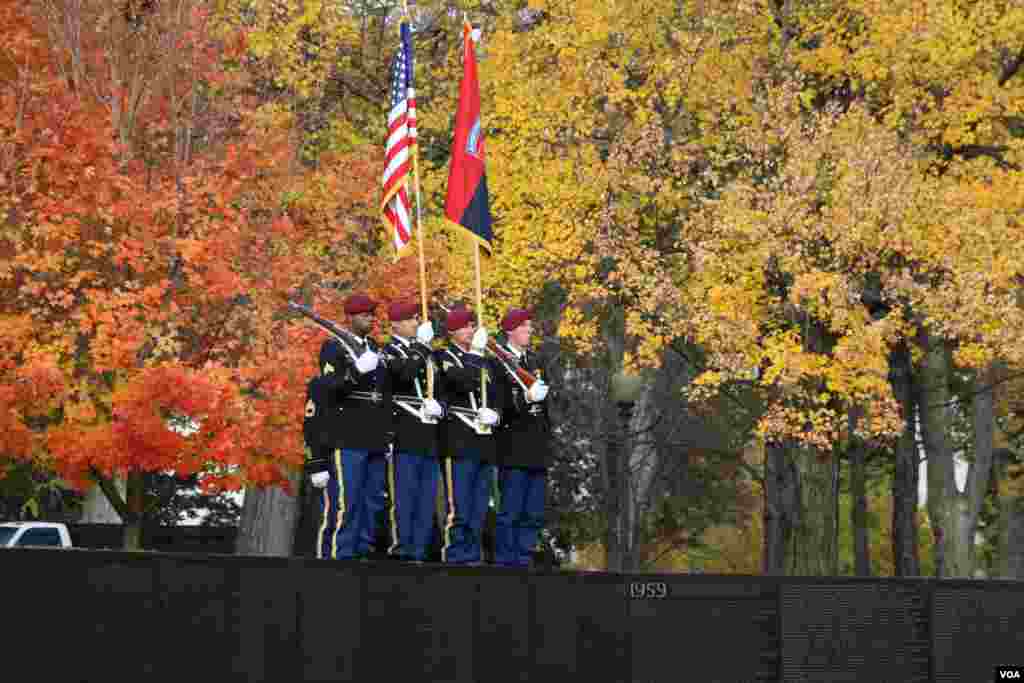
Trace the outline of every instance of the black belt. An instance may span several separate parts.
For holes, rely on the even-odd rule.
[[[478,410],[474,410],[471,408],[460,406],[452,406],[447,406],[447,411],[451,413],[463,414],[469,417],[476,418],[478,414]]]
[[[425,400],[417,396],[398,394],[393,396],[394,404],[425,424],[437,424],[439,417],[427,417],[424,412]]]
[[[453,416],[480,435],[488,435],[493,433],[493,427],[488,425],[481,424],[478,419],[478,412],[469,408],[458,406],[448,406],[448,415]]]
[[[352,399],[380,403],[383,399],[383,394],[379,392],[352,391],[343,398],[348,399]]]

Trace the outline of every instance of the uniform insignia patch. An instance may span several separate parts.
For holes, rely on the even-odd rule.
[[[335,369],[334,368],[330,363],[325,363],[323,369],[322,374],[326,375],[327,374],[333,373]]]
[[[305,417],[314,417],[316,413],[316,409],[315,404],[313,400],[308,400],[305,407]]]

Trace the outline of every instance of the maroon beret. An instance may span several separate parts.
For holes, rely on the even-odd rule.
[[[473,320],[473,316],[471,312],[463,308],[451,309],[447,314],[446,325],[448,332],[453,332],[470,324]]]
[[[510,308],[506,313],[501,322],[501,327],[505,332],[509,332],[515,329],[528,320],[532,319],[532,312],[528,309],[514,308]]]
[[[395,322],[407,320],[416,317],[419,308],[415,302],[401,302],[397,301],[391,303],[388,309],[388,316],[390,321]]]
[[[377,307],[377,303],[364,294],[353,294],[346,298],[344,304],[344,310],[347,315],[355,315],[367,313],[373,313]]]

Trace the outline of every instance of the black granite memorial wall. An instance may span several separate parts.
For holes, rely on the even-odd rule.
[[[997,665],[1024,664],[1024,583],[1001,581],[809,578],[693,575],[621,575],[581,572],[528,572],[504,569],[325,561],[308,559],[40,548],[0,550],[4,617],[0,643],[5,669],[32,676],[23,680],[69,680],[93,683],[140,680],[281,682],[409,680],[444,683],[564,682],[613,683],[800,681],[988,681]]]

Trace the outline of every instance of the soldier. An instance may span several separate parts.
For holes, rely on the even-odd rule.
[[[398,559],[420,563],[424,561],[432,538],[435,506],[440,470],[439,464],[438,421],[443,414],[442,404],[428,396],[428,367],[433,371],[432,349],[429,345],[434,337],[433,325],[427,320],[417,325],[417,304],[394,302],[388,308],[392,329],[391,340],[384,347],[392,382],[395,420],[395,443],[388,470],[388,483],[391,500],[391,546],[388,554]]]
[[[503,373],[504,385],[509,393],[505,402],[505,418],[496,436],[501,467],[498,481],[499,499],[495,528],[495,564],[508,566],[529,566],[532,554],[544,524],[546,475],[552,459],[551,430],[547,407],[548,386],[540,379],[541,370],[536,353],[528,349],[532,331],[531,311],[512,307],[500,322],[506,339],[499,341],[499,362]],[[516,371],[518,367],[537,380],[527,384]]]
[[[372,328],[376,303],[365,295],[355,294],[345,299],[344,310],[350,321],[351,331],[325,341],[321,348],[319,381],[311,384],[313,392],[322,398],[313,402],[314,411],[323,407],[327,412],[322,418],[326,426],[319,453],[313,453],[310,468],[316,471],[311,478],[314,487],[325,488],[323,518],[317,538],[317,557],[337,559],[366,558],[375,538],[377,517],[384,508],[384,491],[386,472],[386,456],[393,434],[393,417],[389,374],[378,353],[376,345],[368,335]]]
[[[308,382],[303,427],[305,447],[305,457],[304,470],[315,487],[322,490],[322,513],[326,518],[337,504],[336,499],[337,489],[326,485],[330,481],[333,458],[332,429],[327,418],[332,414],[333,403],[327,380],[322,376],[316,375]],[[318,540],[316,544],[315,555],[319,560],[330,557],[329,544],[325,554],[325,544]]]
[[[464,309],[454,309],[448,313],[446,323],[451,343],[443,350],[435,353],[435,361],[441,369],[439,385],[446,412],[441,431],[443,462],[442,478],[447,508],[447,516],[443,531],[442,561],[453,564],[482,564],[482,531],[494,477],[496,454],[493,431],[500,418],[502,395],[495,387],[496,369],[491,360],[484,356],[488,336],[485,328],[476,329],[471,312]]]

